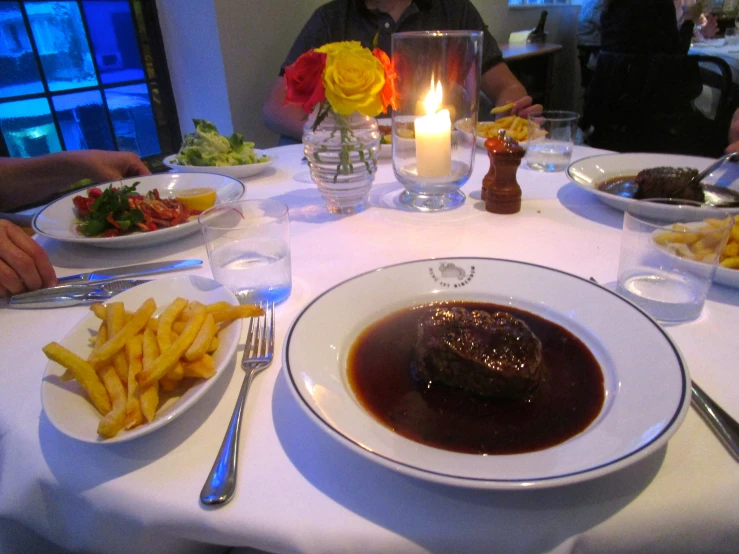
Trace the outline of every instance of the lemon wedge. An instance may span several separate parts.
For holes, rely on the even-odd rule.
[[[201,187],[178,191],[174,197],[189,209],[201,211],[205,210],[213,206],[216,201],[216,192],[214,188],[206,187]]]

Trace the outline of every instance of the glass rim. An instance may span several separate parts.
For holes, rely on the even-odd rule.
[[[572,121],[580,118],[580,114],[576,112],[564,110],[543,110],[542,112],[529,114],[527,118],[530,121],[537,117],[546,119],[550,121]]]
[[[262,217],[269,217],[270,220],[253,223],[249,226],[256,227],[272,223],[289,215],[289,208],[285,203],[271,198],[265,199],[243,199],[235,200],[215,205],[200,213],[197,220],[201,228],[205,228],[222,230],[233,229],[233,226],[222,226],[205,220],[211,218],[215,219],[215,216],[228,210],[231,210],[241,205],[257,205],[268,204],[277,209],[279,213],[275,214],[263,214]]]
[[[393,43],[396,39],[413,38],[454,37],[454,38],[463,37],[467,37],[471,38],[478,37],[482,37],[482,31],[450,30],[432,30],[428,31],[407,31],[392,34]]]

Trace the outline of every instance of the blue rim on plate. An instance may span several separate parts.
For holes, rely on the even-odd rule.
[[[638,307],[609,290],[580,277],[558,270],[524,262],[485,258],[441,258],[408,262],[376,269],[344,281],[319,295],[297,315],[286,336],[283,356],[286,375],[299,405],[321,429],[345,446],[372,461],[409,476],[448,485],[482,489],[503,489],[514,490],[551,487],[584,481],[619,470],[647,456],[663,446],[683,421],[690,403],[688,370],[677,348],[659,324]],[[400,309],[443,300],[468,300],[508,305],[527,310],[567,328],[587,345],[603,368],[606,402],[594,422],[580,434],[552,448],[524,454],[482,456],[445,451],[411,441],[392,432],[362,408],[346,379],[347,352],[358,335],[372,323]],[[463,280],[441,274],[441,264],[452,264],[466,275]]]

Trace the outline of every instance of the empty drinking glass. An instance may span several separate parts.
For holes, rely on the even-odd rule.
[[[273,301],[277,303],[284,301],[291,293],[291,268],[288,207],[279,201],[268,199],[264,200],[240,200],[215,206],[199,215],[199,221],[204,238],[211,268],[215,280],[232,290],[241,303],[257,303],[261,301]]]

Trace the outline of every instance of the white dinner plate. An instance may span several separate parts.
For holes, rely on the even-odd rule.
[[[634,176],[643,169],[662,167],[686,167],[703,170],[716,160],[708,158],[671,154],[643,153],[625,153],[623,154],[607,154],[588,157],[572,162],[566,170],[566,174],[573,183],[588,192],[593,194],[602,202],[624,212],[630,204],[641,200],[619,196],[598,190],[597,186],[604,181],[612,178]],[[739,187],[733,184],[739,174],[739,163],[725,163],[702,181],[708,184],[720,184],[739,191]],[[739,214],[739,208],[723,208],[727,213]],[[665,206],[655,205],[655,210],[664,210]]]
[[[229,176],[237,179],[250,177],[261,173],[273,164],[275,160],[275,156],[268,156],[268,160],[263,162],[248,164],[225,166],[196,166],[180,164],[176,161],[177,153],[164,158],[163,163],[175,171],[197,173],[211,173]],[[262,156],[267,154],[261,150],[255,149],[256,156]]]
[[[74,381],[64,383],[59,380],[65,369],[55,362],[50,361],[47,366],[41,389],[43,410],[56,429],[68,436],[84,442],[103,443],[124,442],[152,432],[168,424],[195,404],[226,370],[233,357],[240,339],[242,324],[240,318],[219,332],[219,347],[213,355],[217,373],[211,378],[197,381],[178,399],[171,398],[158,409],[154,421],[137,427],[129,431],[122,430],[113,438],[103,439],[98,436],[97,429],[101,416],[89,401],[79,385]],[[230,290],[211,279],[195,276],[181,276],[172,278],[163,278],[144,283],[115,296],[113,301],[124,303],[127,310],[135,310],[149,297],[155,298],[158,314],[177,297],[208,303],[223,301],[236,305],[238,301]],[[81,320],[59,343],[86,360],[91,351],[90,338],[97,332],[101,320],[91,313]]]
[[[178,239],[198,231],[199,227],[196,215],[189,221],[173,227],[147,232],[138,232],[115,237],[86,237],[77,232],[76,227],[78,223],[74,210],[73,198],[78,195],[86,196],[89,188],[76,191],[58,199],[44,208],[34,217],[32,225],[35,232],[43,236],[64,242],[70,242],[108,248],[125,248],[149,246],[163,243]],[[144,193],[157,188],[161,197],[175,196],[178,191],[201,187],[215,188],[217,197],[216,204],[236,200],[242,197],[245,191],[245,185],[235,178],[211,173],[164,173],[152,175],[128,178],[118,181],[96,185],[97,188],[104,189],[112,185],[118,187],[132,184],[138,181],[137,192]]]
[[[297,401],[322,430],[366,458],[398,472],[426,480],[464,487],[490,489],[525,489],[551,487],[586,480],[613,472],[645,457],[662,447],[679,427],[690,404],[689,374],[679,351],[662,328],[643,311],[611,291],[582,278],[553,269],[515,261],[478,258],[452,258],[415,261],[374,270],[345,281],[316,298],[296,317],[285,339],[284,367]],[[499,455],[472,455],[437,449],[400,436],[374,418],[361,405],[347,381],[347,355],[353,343],[365,328],[391,313],[416,305],[449,300],[481,301],[524,309],[560,325],[578,337],[594,355],[604,374],[605,402],[595,420],[582,432],[554,447],[523,454]]]

